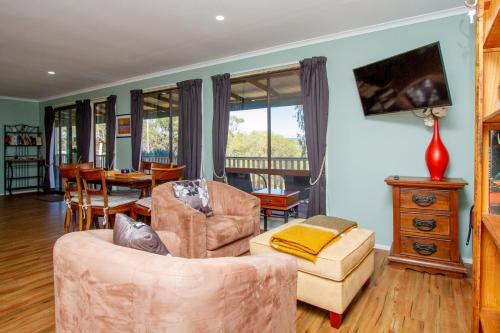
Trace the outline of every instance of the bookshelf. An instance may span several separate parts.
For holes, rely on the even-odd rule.
[[[476,95],[475,172],[473,254],[473,311],[472,332],[499,332],[500,322],[500,173],[500,34],[500,0],[478,0],[478,15],[476,35]]]
[[[4,125],[4,194],[8,193],[12,195],[14,191],[35,189],[39,192],[42,187],[43,177],[44,161],[41,157],[42,137],[39,127],[21,124],[16,125]]]

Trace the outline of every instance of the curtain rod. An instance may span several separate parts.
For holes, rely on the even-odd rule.
[[[265,67],[257,68],[249,70],[232,73],[231,74],[230,76],[232,80],[233,79],[260,74],[271,73],[275,71],[277,71],[289,69],[299,69],[300,65],[298,61],[293,61],[295,62],[291,62],[278,65],[270,67]]]
[[[157,86],[151,87],[149,87],[145,89],[143,89],[143,93],[148,93],[163,90],[172,89],[177,87],[176,83],[172,83],[170,84]]]

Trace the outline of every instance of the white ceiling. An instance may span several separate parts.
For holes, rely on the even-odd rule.
[[[463,0],[250,0],[151,0],[143,1],[121,0],[28,0],[22,1],[0,0],[0,96],[40,99],[136,76],[179,67],[329,34],[463,6]],[[219,23],[214,17],[219,14],[225,15],[225,21]],[[55,77],[47,75],[48,70],[56,71]]]

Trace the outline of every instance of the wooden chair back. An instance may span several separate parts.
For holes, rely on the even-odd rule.
[[[140,172],[149,173],[151,172],[151,166],[152,162],[146,161],[141,160],[140,164],[140,168],[139,170]]]
[[[174,167],[171,163],[164,163],[152,162],[151,165],[151,169],[154,168],[158,169],[163,168],[161,169],[166,169]]]
[[[79,169],[77,164],[64,164],[59,167],[60,172],[60,176],[62,180],[64,192],[65,192],[65,201],[71,200],[71,193],[77,192],[80,200],[82,192],[81,189],[81,184],[79,174]]]
[[[91,205],[91,196],[101,195],[103,198],[104,207],[108,207],[107,189],[106,184],[105,171],[101,168],[96,169],[84,169],[80,170],[80,175],[83,181],[83,188],[86,193],[86,204]]]
[[[83,170],[93,169],[94,167],[94,162],[85,162],[83,163],[79,163],[78,166],[80,170],[85,169]]]
[[[164,169],[166,168],[152,168],[151,173],[152,171],[152,188],[163,183],[171,181],[181,180],[183,176],[184,168],[185,170],[185,165],[181,166],[176,166],[172,168]]]

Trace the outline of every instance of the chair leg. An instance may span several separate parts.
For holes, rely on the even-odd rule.
[[[74,231],[78,231],[77,227],[78,225],[77,214],[77,210],[72,210],[72,230]]]
[[[137,213],[133,207],[130,211],[130,217],[135,220],[137,220]]]
[[[83,225],[83,210],[81,206],[79,206],[78,209],[78,231],[82,231]]]
[[[107,228],[109,229],[113,229],[114,225],[115,219],[116,214],[111,214],[113,215],[108,215],[108,223]]]
[[[92,221],[93,221],[92,211],[91,208],[87,208],[86,211],[86,230],[90,230]]]
[[[64,224],[64,232],[67,233],[69,232],[69,227],[71,219],[71,215],[72,213],[70,208],[66,208],[66,212]]]
[[[339,329],[339,328],[341,325],[343,317],[343,314],[333,313],[335,312],[330,312],[329,315],[330,319],[330,323],[333,328]]]
[[[95,216],[93,216],[92,220],[94,225],[94,229],[100,229],[99,222],[99,216],[97,215]]]

